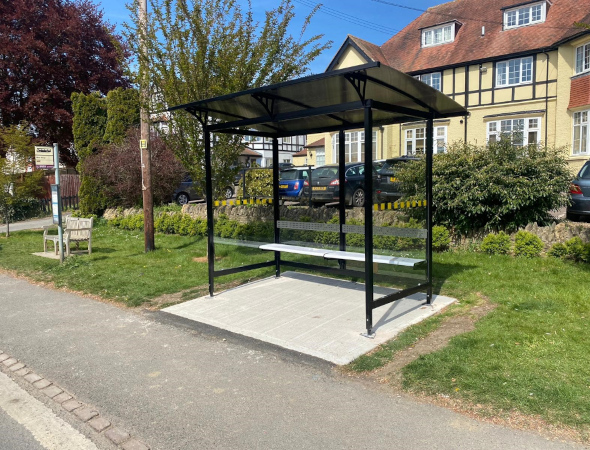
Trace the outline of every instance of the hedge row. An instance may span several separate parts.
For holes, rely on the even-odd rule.
[[[215,224],[215,235],[220,237],[241,240],[253,240],[270,241],[273,237],[273,226],[271,222],[258,221],[244,224],[230,219],[224,215],[220,215]],[[163,213],[156,217],[154,224],[155,231],[167,234],[177,234],[183,236],[207,236],[207,224],[205,219],[195,218],[180,212],[171,213]],[[282,241],[297,241],[314,243],[322,245],[337,245],[339,241],[339,233],[283,229],[281,233]],[[424,248],[424,240],[419,238],[413,238],[389,236],[374,236],[374,247],[383,250],[406,250]],[[124,217],[115,218],[108,221],[108,225],[128,230],[143,230],[143,214],[135,214]],[[449,232],[442,226],[433,227],[433,250],[441,251],[447,249],[450,244]],[[364,247],[364,234],[346,234],[347,245],[353,247]],[[422,228],[422,224],[412,218],[408,223],[396,223],[396,227],[407,228]],[[361,221],[352,219],[348,223],[352,225],[364,225]],[[338,218],[334,217],[327,223],[338,223]]]

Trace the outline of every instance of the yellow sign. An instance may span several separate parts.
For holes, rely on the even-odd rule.
[[[54,153],[53,147],[47,146],[35,146],[35,164],[38,169],[49,169],[54,168]]]
[[[147,140],[143,139],[141,139],[140,142],[140,149],[147,149],[148,147]]]

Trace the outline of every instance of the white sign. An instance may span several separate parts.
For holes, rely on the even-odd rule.
[[[35,164],[38,169],[50,169],[54,168],[54,152],[53,147],[45,146],[35,146]]]

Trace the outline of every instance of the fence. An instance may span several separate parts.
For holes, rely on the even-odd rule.
[[[78,194],[74,196],[62,196],[61,199],[62,204],[61,206],[62,210],[73,209],[79,209],[79,199]],[[43,212],[51,212],[52,208],[51,199],[39,199],[40,207]]]

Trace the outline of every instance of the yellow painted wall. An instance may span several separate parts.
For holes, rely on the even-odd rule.
[[[337,62],[334,68],[334,70],[365,64],[368,62],[357,50],[350,46],[345,50],[345,51],[341,58]]]

